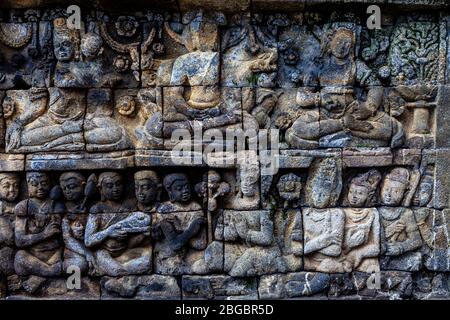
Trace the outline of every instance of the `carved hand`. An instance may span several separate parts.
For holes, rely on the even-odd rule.
[[[50,237],[54,235],[59,234],[61,231],[57,224],[53,223],[52,223],[48,225],[47,226],[44,230],[44,234],[48,237]]]
[[[324,239],[326,245],[324,246],[329,246],[333,244],[339,245],[341,244],[341,240],[339,235],[335,233],[334,233],[327,235]]]
[[[391,243],[387,243],[387,249],[385,254],[389,256],[396,256],[401,254],[403,250],[402,251],[402,247],[400,245]]]
[[[354,116],[350,114],[346,114],[343,118],[343,123],[345,128],[356,131],[366,132],[366,133],[372,130],[373,126],[368,122],[364,121],[356,120]]]
[[[113,238],[120,241],[120,240],[124,240],[127,236],[127,232],[123,230],[118,226],[115,225],[110,227],[108,233],[109,237]]]
[[[350,239],[349,244],[351,247],[355,247],[360,245],[364,243],[365,239],[365,234],[363,230],[358,230],[357,232],[352,235],[351,235]]]

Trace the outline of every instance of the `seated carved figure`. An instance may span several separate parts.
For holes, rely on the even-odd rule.
[[[283,258],[289,271],[298,271],[302,267],[303,257],[303,230],[301,209],[299,208],[300,204],[300,194],[303,186],[300,177],[292,173],[281,176],[276,186],[280,197],[284,204],[282,209],[276,211],[275,220],[274,219],[276,239],[283,255]]]
[[[155,128],[152,132],[148,131],[148,133],[160,138],[170,138],[175,129],[185,129],[193,132],[194,121],[200,121],[204,130],[213,129],[225,130],[242,128],[241,117],[240,97],[236,95],[238,91],[232,89],[220,90],[218,86],[219,80],[219,55],[217,51],[219,34],[218,25],[211,21],[206,13],[199,11],[188,13],[184,18],[187,24],[181,35],[172,30],[169,24],[165,23],[165,28],[172,39],[186,47],[189,52],[171,60],[164,61],[159,68],[158,76],[166,86],[179,86],[165,89],[165,104],[164,114],[156,113],[149,118],[147,126]],[[164,129],[158,132],[158,124],[164,119]]]
[[[433,174],[427,169],[422,176],[412,199],[413,210],[416,221],[422,238],[429,248],[433,249],[435,245],[435,235],[430,227],[427,222],[429,219],[433,219],[434,211],[432,207],[432,198],[433,194],[434,184]]]
[[[304,256],[305,270],[310,270],[322,272],[342,272],[339,264],[338,259],[342,254],[342,245],[344,241],[344,236],[345,214],[342,208],[334,208],[339,197],[342,187],[341,171],[337,163],[336,159],[328,158],[314,162],[310,170],[306,187],[308,202],[311,207],[303,209],[304,237]]]
[[[412,270],[418,268],[421,262],[420,253],[414,251],[422,246],[422,241],[418,227],[412,210],[401,205],[409,186],[410,175],[408,170],[404,168],[393,168],[385,177],[382,184],[380,197],[382,206],[379,210],[381,216],[382,232],[382,252],[385,256],[382,262],[385,266],[393,267],[403,265],[403,267]],[[398,263],[403,258],[408,259],[409,263],[406,264]]]
[[[47,89],[30,89],[30,104],[8,127],[6,134],[6,148],[8,152],[68,151],[75,151],[84,150],[85,146],[90,151],[103,151],[120,150],[131,146],[123,129],[111,118],[108,118],[108,114],[101,113],[98,109],[94,115],[89,114],[84,120],[86,108],[84,96],[78,92],[66,91],[69,89],[50,88],[50,100],[47,108],[48,96]],[[91,103],[96,100],[92,98],[87,102]],[[93,96],[95,91],[88,96]],[[96,96],[97,99],[103,96]]]
[[[324,38],[322,45],[321,64],[317,74],[312,74],[304,83],[305,87],[299,88],[296,101],[299,107],[296,111],[289,111],[281,112],[276,120],[276,126],[285,131],[285,140],[292,148],[307,149],[313,149],[319,147],[337,147],[367,145],[374,146],[388,146],[395,147],[403,143],[404,133],[401,124],[386,113],[378,110],[383,101],[383,87],[370,87],[368,91],[366,101],[363,102],[356,100],[353,86],[357,84],[364,86],[371,77],[370,71],[362,61],[355,61],[354,53],[355,41],[353,31],[341,27]],[[316,87],[321,87],[320,91],[316,92]]]
[[[3,274],[10,275],[14,273],[14,223],[15,219],[14,212],[14,208],[16,204],[15,200],[17,199],[19,192],[19,186],[20,180],[18,175],[14,173],[0,173],[0,275]]]
[[[156,241],[154,250],[155,254],[157,272],[180,274],[184,272],[191,272],[192,264],[196,262],[207,245],[207,239],[205,227],[205,217],[200,205],[196,202],[191,200],[191,187],[186,174],[168,174],[163,181],[163,185],[169,196],[169,201],[163,203],[158,207],[153,226],[152,228],[153,236]]]
[[[242,158],[237,171],[236,191],[229,196],[226,200],[225,207],[227,208],[239,210],[247,210],[258,209],[260,201],[260,191],[259,187],[260,169],[257,153],[248,152]]]
[[[36,172],[28,172],[26,176],[29,198],[18,203],[14,210],[16,215],[15,228],[15,243],[18,249],[15,257],[14,266],[16,273],[21,276],[31,276],[26,285],[27,290],[34,291],[45,280],[41,277],[54,277],[62,274],[62,248],[60,239],[61,227],[61,215],[65,210],[64,205],[50,198],[50,179],[46,173]]]
[[[230,275],[234,277],[252,276],[277,272],[286,272],[286,267],[285,262],[282,258],[280,249],[277,244],[274,238],[274,224],[270,217],[270,212],[266,210],[260,210],[258,211],[225,211],[223,218],[223,227],[218,225],[218,230],[223,229],[223,238],[225,249],[224,269]]]
[[[122,177],[118,173],[112,172],[104,172],[99,175],[98,182],[98,186],[101,196],[101,201],[91,208],[86,227],[85,236],[85,244],[93,253],[95,260],[95,269],[92,273],[103,275],[115,276],[131,274],[142,274],[151,270],[151,249],[149,245],[146,245],[150,234],[151,217],[145,213],[141,212],[133,212],[134,204],[129,201],[122,201],[124,190],[124,185]]]
[[[157,211],[159,213],[166,213],[180,211],[184,212],[189,211],[194,211],[201,210],[201,206],[196,202],[191,199],[191,185],[188,178],[186,174],[178,173],[180,174],[170,174],[165,177],[163,181],[163,185],[169,196],[169,201],[162,203],[159,207]]]
[[[72,87],[77,88],[101,86],[113,86],[120,82],[120,78],[110,73],[105,66],[103,55],[104,48],[101,36],[91,32],[80,34],[79,30],[67,28],[67,24],[65,19],[54,19],[54,29],[53,38],[54,54],[57,61],[55,72],[55,85],[59,87]]]
[[[86,203],[84,195],[84,191],[86,183],[85,177],[79,173],[75,172],[69,172],[61,174],[60,179],[60,187],[65,198],[65,204],[67,213],[62,221],[62,233],[65,246],[64,251],[64,270],[66,270],[71,266],[77,266],[83,274],[87,273],[89,269],[89,264],[93,264],[93,259],[92,255],[86,247],[84,241],[84,235],[87,221],[86,208]]]
[[[30,152],[50,150],[65,150],[67,151],[82,150],[84,146],[82,129],[84,112],[85,106],[80,99],[56,88],[50,89],[50,99],[48,99],[48,94],[47,89],[30,89],[30,105],[27,105],[23,113],[18,116],[8,128],[6,134],[6,149],[10,152]]]
[[[84,136],[86,143],[86,150],[90,152],[99,152],[128,149],[132,147],[132,144],[126,130],[118,124],[116,120],[112,118],[113,113],[112,98],[112,94],[110,90],[106,89],[92,89],[88,91],[87,100],[87,110],[83,125],[84,131]]]
[[[343,249],[343,270],[348,272],[355,270],[365,272],[371,272],[379,269],[378,256],[380,252],[380,226],[378,210],[370,207],[375,204],[374,200],[378,184],[381,179],[381,174],[376,170],[372,170],[366,173],[358,175],[351,180],[349,190],[346,199],[350,207],[344,209],[345,215],[345,223]]]

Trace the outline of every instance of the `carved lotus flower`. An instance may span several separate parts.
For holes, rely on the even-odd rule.
[[[113,66],[115,71],[120,72],[124,72],[128,70],[129,70],[131,62],[130,61],[127,56],[119,55],[113,59]]]
[[[124,96],[119,99],[119,100],[116,106],[116,107],[118,111],[121,115],[131,117],[133,114],[136,108],[136,104],[134,98],[131,96]]]
[[[118,35],[123,36],[130,37],[134,35],[135,35],[137,28],[139,25],[138,21],[132,16],[120,16],[117,20],[115,24],[115,27]]]

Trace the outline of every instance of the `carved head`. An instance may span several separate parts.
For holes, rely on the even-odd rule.
[[[82,37],[81,42],[81,51],[84,57],[88,58],[86,59],[91,59],[95,58],[100,55],[103,51],[103,42],[102,38],[98,35],[94,33],[87,33]]]
[[[122,177],[119,173],[115,172],[104,172],[99,175],[97,188],[99,188],[101,196],[102,201],[119,201],[123,194],[123,181]]]
[[[55,19],[54,22],[54,38],[53,36],[54,53],[57,60],[63,62],[67,62],[71,60],[75,57],[76,53],[76,48],[77,44],[74,35],[75,30],[68,30],[65,19],[61,18],[62,19]]]
[[[344,28],[340,28],[336,30],[331,30],[325,33],[322,40],[321,49],[321,57],[331,55],[341,60],[353,57],[354,53],[355,40],[354,33],[350,29]]]
[[[347,29],[338,29],[335,33],[331,41],[330,46],[330,51],[332,55],[340,59],[344,59],[347,58],[353,49],[354,45],[354,33]]]
[[[427,206],[431,199],[433,194],[434,181],[432,173],[428,171],[426,171],[422,177],[419,185],[416,191],[412,200],[412,204],[415,206]]]
[[[18,175],[14,173],[0,173],[0,199],[3,200],[11,202],[15,200],[18,196],[19,193],[20,179]]]
[[[58,41],[54,43],[54,53],[57,60],[62,62],[66,62],[72,60],[74,56],[74,50],[70,37],[61,37]]]
[[[381,189],[381,193],[380,195],[382,204],[389,206],[396,206],[400,205],[404,197],[405,193],[409,187],[409,181],[410,175],[408,170],[404,168],[393,168],[385,177]]]
[[[292,173],[290,173],[280,177],[278,184],[277,182],[277,187],[280,197],[285,200],[290,201],[295,201],[300,198],[300,194],[302,187],[301,178],[296,175]]]
[[[376,192],[378,185],[381,180],[381,175],[378,171],[374,169],[366,173],[358,175],[351,179],[349,188],[347,196],[347,201],[350,206],[355,207],[369,207],[375,205],[375,200]]]
[[[245,197],[253,197],[257,193],[260,170],[258,159],[256,153],[249,152],[245,154],[245,155],[243,160],[240,165],[239,170],[240,190]]]
[[[309,204],[315,208],[322,208],[335,206],[340,194],[342,187],[341,167],[336,159],[332,158],[316,159],[310,169],[310,170],[306,186],[307,198]]]
[[[148,205],[153,203],[157,198],[160,187],[160,180],[156,172],[149,170],[142,170],[144,171],[139,171],[135,173],[134,177],[135,185],[135,192],[136,198],[138,202],[144,205]]]
[[[27,172],[26,177],[27,184],[29,197],[33,198],[44,199],[48,197],[51,186],[50,180],[49,176],[45,173],[41,172]]]
[[[183,202],[185,203],[191,200],[191,189],[190,185],[189,180],[186,174],[178,173],[173,174],[166,175],[163,181],[163,185],[169,196],[170,202]]]
[[[61,188],[65,198],[69,201],[78,201],[82,199],[84,195],[84,188],[86,184],[86,180],[84,176],[77,172],[66,172],[61,175],[59,180]]]

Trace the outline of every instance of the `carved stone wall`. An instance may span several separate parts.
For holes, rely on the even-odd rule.
[[[372,1],[277,1],[273,0],[233,1],[197,0],[157,1],[150,7],[143,1],[130,1],[127,8],[114,1],[76,1],[81,7],[81,29],[70,29],[65,1],[4,1],[0,13],[0,298],[101,299],[415,299],[450,298],[450,10],[446,1],[382,1],[382,29],[368,30],[366,8]],[[207,147],[194,141],[192,157],[200,155],[200,161],[183,164],[175,163],[171,152],[178,141],[172,136],[177,128],[192,134],[201,123],[203,136],[239,130],[279,129],[279,170],[273,175],[262,174],[261,154],[248,150],[229,164],[213,163],[201,158]],[[82,289],[72,289],[70,276],[80,271]]]

